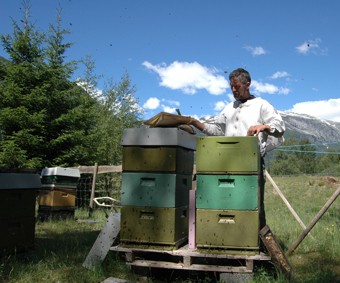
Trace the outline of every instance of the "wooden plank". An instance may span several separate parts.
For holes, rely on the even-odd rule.
[[[134,258],[133,253],[131,252],[126,252],[125,254],[125,258],[127,262],[132,262]]]
[[[285,275],[289,280],[293,278],[293,270],[288,261],[280,246],[277,242],[275,238],[268,225],[265,225],[260,231],[260,237],[270,254],[273,260],[274,265],[285,274]]]
[[[122,172],[122,165],[116,165],[118,166],[111,165],[113,166],[98,166],[98,169],[97,174],[109,173],[113,173],[117,172],[118,173]],[[96,166],[80,166],[76,167],[69,167],[75,169],[79,169],[80,173],[83,174],[93,174],[95,167]]]
[[[101,282],[102,283],[136,283],[136,281],[132,281],[118,278],[112,277],[110,277]]]
[[[254,266],[254,260],[252,260],[246,259],[246,268],[251,271],[253,270]]]
[[[149,260],[135,260],[127,265],[134,266],[153,268],[175,269],[186,270],[206,271],[219,272],[235,272],[242,273],[240,272],[249,273],[253,271],[246,268],[248,267],[242,266],[225,266],[219,265],[197,264],[192,264],[189,266],[184,265],[183,263],[165,262]]]
[[[134,253],[132,252],[143,253],[156,253],[187,257],[187,256],[194,257],[214,258],[223,259],[242,259],[249,260],[268,261],[272,258],[267,254],[261,253],[257,255],[241,255],[227,254],[228,250],[224,251],[219,249],[219,252],[215,252],[211,249],[208,254],[208,252],[202,252],[195,250],[189,249],[187,245],[175,250],[148,249],[136,247],[126,247],[119,245],[110,247],[110,251],[122,252],[126,253],[129,252]]]
[[[105,258],[111,247],[118,235],[120,230],[120,213],[116,213],[112,212],[109,216],[106,223],[101,231],[98,236],[86,258],[83,263],[83,267],[92,270],[94,269],[96,265],[101,263]]]
[[[184,256],[183,259],[183,263],[185,267],[188,267],[192,265],[192,257],[188,256]]]

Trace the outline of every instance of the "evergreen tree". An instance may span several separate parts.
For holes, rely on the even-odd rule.
[[[134,96],[135,88],[132,84],[128,75],[124,74],[118,83],[109,82],[102,93],[97,90],[98,77],[94,73],[94,62],[88,57],[83,60],[86,66],[84,79],[75,82],[71,80],[74,71],[77,66],[76,62],[66,62],[65,52],[72,44],[64,42],[64,36],[69,32],[61,27],[61,9],[57,11],[57,25],[50,25],[48,33],[44,34],[37,31],[35,26],[30,23],[28,5],[26,5],[24,18],[22,27],[13,21],[14,35],[1,35],[0,40],[9,56],[9,60],[0,60],[0,126],[2,137],[0,144],[0,166],[13,167],[40,168],[46,166],[61,166],[92,165],[96,162],[103,164],[121,164],[121,137],[125,128],[141,126],[140,119],[141,111]]]
[[[8,63],[1,69],[0,100],[0,123],[3,137],[0,150],[0,165],[8,167],[17,167],[40,168],[44,166],[73,166],[79,164],[93,163],[95,154],[90,150],[92,142],[89,133],[94,130],[93,120],[94,114],[92,110],[96,102],[77,84],[69,80],[73,72],[74,62],[68,64],[64,62],[64,52],[72,45],[63,43],[64,35],[67,31],[61,29],[60,22],[60,14],[58,14],[57,27],[51,26],[48,35],[37,32],[34,25],[29,22],[29,12],[27,6],[22,28],[17,23],[13,22],[14,31],[13,36],[7,35],[0,37],[2,43],[10,58]]]
[[[47,159],[49,162],[49,166],[55,165],[64,166],[84,165],[93,164],[96,155],[92,145],[92,138],[94,138],[91,134],[94,128],[95,120],[95,114],[94,109],[96,102],[85,90],[70,79],[76,66],[76,62],[65,63],[65,51],[72,46],[70,43],[64,43],[64,35],[70,32],[61,28],[61,12],[59,9],[58,14],[56,27],[51,24],[50,27],[46,54],[50,76],[47,82],[49,86],[49,99],[47,107],[47,125],[48,129],[47,133],[48,139]]]
[[[2,134],[2,138],[0,150],[0,164],[13,167],[34,167],[41,166],[44,157],[41,153],[41,144],[44,143],[44,130],[43,123],[46,118],[46,114],[45,105],[48,99],[41,95],[42,90],[40,82],[44,79],[45,73],[44,54],[41,45],[44,39],[44,35],[35,30],[34,26],[28,21],[28,13],[26,13],[23,21],[23,27],[19,27],[17,23],[13,22],[14,31],[13,36],[7,35],[0,37],[3,46],[9,55],[10,59],[8,63],[2,65],[2,74],[0,88],[0,122]]]

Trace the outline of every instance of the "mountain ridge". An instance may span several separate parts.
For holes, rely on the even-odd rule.
[[[285,136],[286,138],[305,139],[312,143],[340,142],[340,122],[337,122],[324,119],[305,114],[300,114],[292,112],[280,112],[280,114],[285,123],[286,129]],[[199,119],[203,122],[212,123],[214,119],[214,116],[206,116]]]

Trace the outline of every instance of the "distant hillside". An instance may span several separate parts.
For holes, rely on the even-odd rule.
[[[308,139],[311,143],[315,143],[330,142],[340,141],[340,122],[336,122],[332,121],[324,120],[308,115],[299,114],[291,113],[281,113],[282,117],[285,122],[287,131],[286,134],[287,137],[295,137],[299,139],[302,138]]]

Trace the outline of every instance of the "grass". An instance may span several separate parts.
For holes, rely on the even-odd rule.
[[[85,220],[83,221],[77,221],[70,219],[60,221],[56,220],[52,220],[36,223],[36,229],[35,246],[33,250],[28,253],[6,256],[1,259],[0,268],[0,282],[16,283],[63,282],[100,282],[114,274],[118,277],[126,277],[129,271],[125,263],[117,258],[110,256],[107,257],[102,265],[96,266],[93,272],[81,266],[105,222],[105,215],[103,211],[96,211],[92,216],[93,221],[86,221],[85,215],[89,213],[85,211],[76,211],[76,218]]]
[[[295,280],[298,282],[340,282],[340,243],[339,239],[340,233],[340,199],[338,198],[316,224],[313,228],[310,233],[300,244],[288,259],[295,271]],[[305,225],[308,226],[316,215],[339,186],[340,182],[336,183],[331,183],[327,177],[317,176],[300,176],[298,177],[273,177],[275,182],[287,199]],[[285,252],[294,243],[303,230],[274,189],[267,180],[265,196],[265,201],[267,222]]]
[[[84,210],[76,210],[76,217],[77,221],[73,219],[58,221],[36,222],[35,248],[26,253],[8,255],[0,258],[0,282],[8,283],[73,282],[101,282],[110,276],[135,281],[139,275],[132,273],[126,265],[124,260],[114,253],[109,253],[102,264],[95,267],[93,271],[84,268],[82,264],[104,224],[106,219],[104,209],[98,209],[92,215],[90,219],[96,221],[89,221],[88,212]],[[294,270],[294,282],[300,283],[305,282],[313,283],[326,282],[340,282],[340,235],[339,231],[340,223],[340,202],[338,198],[311,231],[311,236],[307,236],[288,259]],[[314,217],[339,186],[340,182],[334,184],[325,177],[313,176],[273,177],[275,182],[306,226],[310,223]],[[285,252],[286,252],[303,230],[274,189],[272,185],[267,180],[265,195],[265,203],[267,223]],[[253,281],[257,283],[264,282],[288,282],[282,274],[273,270],[273,265],[256,267]],[[215,276],[191,274],[190,279],[186,278],[175,282],[216,282]],[[157,276],[152,279],[148,278],[148,282],[157,282]],[[160,272],[163,277],[170,272]]]

